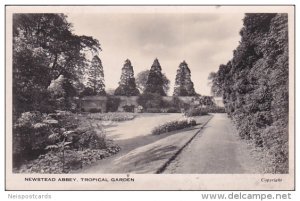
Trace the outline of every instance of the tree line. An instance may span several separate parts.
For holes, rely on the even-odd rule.
[[[114,95],[121,96],[136,96],[142,93],[153,93],[158,94],[162,96],[166,96],[169,90],[170,81],[162,71],[161,65],[156,57],[150,69],[141,72],[137,75],[137,79],[135,78],[134,73],[133,67],[129,59],[126,60],[121,70],[121,75],[118,87],[114,90]],[[98,56],[94,56],[92,63],[88,71],[88,80],[87,85],[82,95],[105,95],[104,72],[101,60]],[[191,80],[191,72],[187,64],[184,60],[179,66],[176,77],[175,82],[174,91],[173,96],[193,96],[197,95],[195,91],[193,82]]]
[[[71,97],[75,97],[89,95],[106,95],[103,66],[100,58],[97,56],[101,50],[100,44],[98,40],[89,36],[79,36],[72,33],[72,25],[67,20],[67,16],[63,14],[13,14],[13,105],[14,113],[18,114],[27,111],[47,111],[52,105],[68,108],[72,107]],[[170,81],[162,71],[159,61],[155,59],[151,68],[138,74],[135,80],[133,66],[128,58],[123,66],[119,86],[114,90],[114,95],[125,96],[135,96],[141,93],[152,93],[164,96],[168,93]],[[191,77],[191,72],[186,62],[182,62],[179,66],[175,82],[175,86],[173,95],[178,96],[191,96],[196,95]],[[87,54],[95,55],[90,62],[87,58]]]
[[[288,173],[289,151],[288,145],[289,87],[288,24],[288,14],[273,13],[249,14],[244,15],[243,23],[243,27],[240,32],[241,38],[239,46],[234,50],[232,59],[226,64],[222,64],[217,72],[210,74],[209,79],[212,80],[212,91],[215,95],[223,97],[226,111],[234,121],[238,129],[240,136],[244,139],[251,140],[257,147],[261,147],[266,152],[269,172],[276,173]]]

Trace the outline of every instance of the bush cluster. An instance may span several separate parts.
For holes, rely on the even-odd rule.
[[[20,117],[16,121],[13,128],[13,160],[13,167],[17,168],[26,161],[35,159],[42,155],[44,155],[50,152],[61,151],[56,150],[62,141],[69,144],[64,148],[72,151],[90,149],[107,149],[107,141],[104,132],[101,128],[97,128],[97,129],[90,124],[85,125],[81,125],[77,117],[73,113],[66,111],[56,111],[55,113],[45,114],[38,112],[28,112],[22,113]],[[46,147],[51,147],[48,149],[46,151]]]
[[[135,106],[133,105],[127,105],[123,106],[124,113],[125,112],[129,112],[133,113],[135,108]]]
[[[196,121],[194,119],[186,118],[188,119],[174,121],[168,122],[157,127],[156,127],[152,130],[152,134],[155,135],[157,135],[165,133],[182,129],[194,126],[196,125]]]
[[[205,108],[191,108],[185,112],[185,114],[187,117],[200,116],[208,115],[208,110]]]
[[[108,112],[110,113],[100,113],[90,114],[88,117],[88,119],[93,119],[105,121],[125,121],[134,119],[136,116],[136,114],[130,113],[124,113],[120,112],[118,113],[114,113]]]
[[[51,143],[48,138],[51,133],[51,131],[58,123],[58,121],[54,119],[47,115],[43,115],[39,112],[26,112],[21,114],[21,115],[16,121],[13,127],[13,165],[16,166],[20,165],[24,160],[29,160],[34,158],[41,154],[45,153],[45,147]]]
[[[65,154],[65,163],[63,169],[62,157],[60,153],[54,152],[49,152],[45,154],[39,156],[37,159],[29,161],[23,164],[19,169],[15,169],[14,172],[21,173],[42,173],[46,174],[52,173],[50,174],[56,173],[54,174],[63,173],[69,173],[70,171],[79,169],[92,164],[99,160],[106,158],[120,151],[120,147],[116,145],[111,144],[105,149],[86,149],[81,151],[79,150],[66,150],[64,154]]]

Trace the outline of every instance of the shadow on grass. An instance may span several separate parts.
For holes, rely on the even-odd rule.
[[[151,149],[145,151],[138,154],[134,154],[129,156],[125,156],[123,159],[122,157],[115,161],[117,163],[122,163],[121,167],[116,169],[117,172],[130,172],[134,171],[135,173],[150,172],[153,170],[157,169],[157,164],[161,163],[162,160],[168,160],[171,154],[172,154],[179,148],[173,145],[167,145],[169,146],[159,147],[155,147]]]
[[[151,135],[141,136],[133,138],[121,140],[115,140],[116,143],[120,146],[122,151],[128,152],[136,148],[150,144],[167,137],[172,135],[179,134],[182,132],[193,130],[197,130],[199,128],[195,127],[189,127],[191,128],[187,128],[179,130],[161,134],[159,135]]]

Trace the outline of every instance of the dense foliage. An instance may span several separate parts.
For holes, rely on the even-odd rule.
[[[134,74],[133,68],[131,64],[130,60],[127,59],[122,69],[121,78],[120,77],[119,87],[115,90],[114,94],[120,96],[134,96],[139,95],[139,91],[136,86]]]
[[[105,92],[104,73],[102,63],[99,57],[98,56],[94,56],[92,60],[91,64],[88,70],[88,78],[87,87],[91,89],[92,89],[92,94],[89,95],[103,95],[107,94]]]
[[[120,151],[120,147],[114,144],[109,144],[106,149],[86,149],[81,151],[79,150],[65,150],[65,160],[63,165],[61,157],[58,153],[53,152],[49,152],[43,155],[40,155],[37,159],[29,161],[23,164],[19,169],[15,169],[15,172],[22,173],[36,173],[51,174],[68,173],[81,168],[88,166],[97,161],[108,157]]]
[[[107,97],[106,108],[107,112],[116,112],[118,110],[121,100],[119,97],[111,96],[112,95],[108,96]]]
[[[173,95],[176,96],[195,96],[196,94],[193,83],[191,80],[191,72],[186,62],[184,60],[182,63],[181,62],[177,71],[175,82],[174,90]]]
[[[151,70],[146,70],[139,72],[136,79],[136,83],[137,87],[140,91],[142,93],[144,92],[146,87],[148,78],[150,71]],[[167,94],[170,88],[170,81],[163,72],[162,76],[163,82],[163,88],[165,93]]]
[[[159,59],[155,59],[150,69],[150,70],[147,81],[145,91],[144,89],[144,93],[149,93],[158,94],[162,96],[166,96],[166,94],[164,90],[164,86],[163,75],[161,71],[162,69],[158,60]]]
[[[188,118],[189,117],[199,116],[208,115],[208,110],[205,108],[191,108],[189,109],[185,112],[185,114]]]
[[[62,14],[14,14],[13,18],[13,104],[14,114],[19,114],[28,111],[40,111],[45,110],[44,107],[51,104],[49,95],[47,89],[52,80],[57,79],[61,74],[72,85],[77,85],[84,69],[87,65],[87,61],[83,50],[90,50],[97,53],[100,49],[99,42],[91,37],[74,35],[71,31],[71,24],[67,22],[66,16]]]
[[[13,149],[14,167],[17,167],[25,161],[37,158],[39,155],[48,153],[49,151],[53,151],[59,153],[67,149],[72,150],[99,149],[106,149],[106,142],[103,130],[97,126],[97,130],[91,125],[89,123],[81,124],[74,113],[62,111],[56,111],[55,113],[45,114],[38,112],[26,112],[21,114],[14,125],[13,130],[14,135],[13,138]]]
[[[278,173],[288,173],[288,145],[289,89],[288,34],[288,14],[275,14],[271,13],[265,14],[260,14],[246,14],[244,21],[244,26],[240,32],[241,40],[239,45],[234,52],[233,58],[225,65],[220,65],[218,72],[210,75],[213,83],[212,90],[218,95],[222,95],[226,110],[229,115],[235,122],[242,138],[252,140],[257,146],[262,147],[266,152],[268,156],[268,161],[269,172]]]

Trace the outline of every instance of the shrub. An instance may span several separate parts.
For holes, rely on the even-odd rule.
[[[39,112],[28,112],[24,113],[15,121],[13,133],[13,164],[14,168],[17,168],[27,160],[32,160],[37,158],[41,155],[48,154],[49,158],[48,162],[54,158],[54,162],[61,163],[67,167],[68,157],[65,153],[76,150],[97,149],[106,149],[107,145],[104,131],[98,124],[96,128],[92,123],[81,125],[77,117],[73,113],[66,111],[57,111],[54,113],[46,114],[42,114]],[[59,162],[52,156],[50,152],[58,156],[63,156],[65,157],[60,157]]]
[[[68,141],[71,141],[71,147],[78,150],[93,149],[103,149],[107,148],[105,131],[104,130],[99,124],[93,125],[90,121],[88,125],[84,127],[80,127],[75,130],[74,129],[74,134],[69,136]]]
[[[182,109],[187,110],[190,106],[190,105],[186,103],[181,100],[176,96],[173,96],[173,97],[170,103],[169,102],[170,107],[175,108],[180,112]]]
[[[147,108],[145,111],[145,112],[150,113],[162,113],[162,110],[158,108]]]
[[[13,129],[13,165],[18,166],[25,160],[34,158],[41,154],[45,153],[44,149],[49,142],[48,137],[55,126],[57,126],[58,122],[47,115],[43,115],[39,112],[25,112],[18,118],[14,124]]]
[[[124,111],[127,112],[132,112],[133,114],[135,107],[134,105],[126,105],[124,106],[123,107]]]
[[[168,113],[181,113],[181,112],[180,108],[170,107],[171,108],[167,108],[166,111]]]
[[[108,96],[106,108],[107,108],[107,112],[115,112],[117,111],[121,101],[119,97],[112,96]]]
[[[80,97],[88,96],[92,96],[96,95],[96,94],[93,89],[89,87],[85,87],[83,91],[80,93]]]
[[[185,115],[189,117],[198,116],[203,116],[208,114],[208,112],[206,108],[191,108],[187,111],[186,111]]]
[[[153,136],[154,135],[158,135],[164,133],[165,133],[182,129],[189,127],[195,126],[196,125],[196,121],[193,119],[188,118],[188,119],[181,120],[168,122],[164,124],[154,128],[152,131]]]
[[[43,155],[40,155],[37,159],[29,161],[22,165],[18,170],[14,170],[15,172],[24,173],[57,173],[68,173],[73,170],[76,170],[81,168],[92,164],[99,160],[106,158],[112,155],[117,153],[120,149],[120,147],[114,144],[110,144],[107,149],[86,149],[82,151],[70,150],[65,150],[65,164],[63,169],[63,164],[61,160],[61,155],[56,152],[50,152]]]
[[[89,112],[92,113],[97,113],[102,112],[101,109],[97,108],[93,108],[89,109]]]

